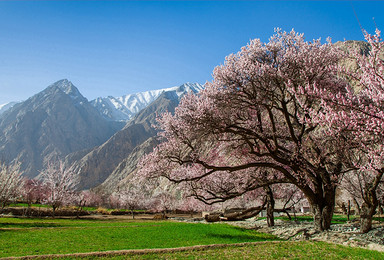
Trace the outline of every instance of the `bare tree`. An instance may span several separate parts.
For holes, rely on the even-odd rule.
[[[41,176],[43,183],[47,188],[47,193],[44,200],[48,204],[52,206],[53,216],[55,215],[55,212],[59,207],[70,204],[74,200],[75,194],[75,187],[78,183],[78,177],[73,168],[74,167],[66,167],[62,161],[57,162],[59,163],[54,164],[52,163],[48,164],[47,168],[42,172]]]
[[[119,195],[121,202],[123,208],[130,210],[132,218],[134,219],[134,211],[138,209],[143,208],[145,204],[145,200],[148,200],[148,198],[145,198],[145,190],[143,190],[143,186],[137,185],[129,185],[131,186],[127,189],[123,190],[118,193],[120,193]]]
[[[8,165],[8,164],[0,160],[0,204],[2,209],[12,201],[19,197],[20,192],[19,192],[22,185],[21,173],[19,169],[19,164]]]

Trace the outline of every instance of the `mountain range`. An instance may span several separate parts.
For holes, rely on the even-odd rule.
[[[156,122],[156,116],[165,111],[173,112],[183,95],[190,91],[197,93],[203,88],[199,83],[187,83],[180,86],[144,92],[117,97],[98,98],[89,102],[70,81],[64,79],[53,84],[25,101],[0,107],[0,156],[9,162],[20,162],[24,176],[31,178],[37,177],[44,169],[46,165],[59,159],[64,160],[69,165],[74,165],[80,177],[79,189],[89,189],[97,186],[109,188],[117,184],[135,170],[136,164],[142,154],[151,150],[156,142],[154,138],[157,133],[153,126]]]

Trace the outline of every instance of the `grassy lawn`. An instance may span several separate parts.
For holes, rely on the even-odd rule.
[[[156,248],[166,248],[199,245],[229,243],[236,243],[256,241],[277,240],[274,236],[223,224],[195,224],[164,221],[94,220],[58,219],[32,219],[0,218],[0,257],[45,254],[57,254],[113,250]]]
[[[181,252],[146,254],[140,255],[139,254],[103,257],[106,259],[327,259],[325,260],[334,259],[384,259],[384,253],[356,248],[351,248],[333,244],[329,244],[324,242],[313,242],[304,241],[300,242],[286,242],[274,243],[270,242],[253,245],[237,246],[229,246],[222,248],[212,248],[201,250],[189,250]]]
[[[109,219],[94,220],[80,219],[33,219],[11,218],[0,218],[0,257],[51,254],[62,254],[133,249],[172,248],[198,245],[221,244],[229,244],[246,242],[267,241],[261,244],[190,250],[179,252],[155,253],[119,255],[110,255],[104,258],[113,259],[244,259],[277,259],[281,258],[312,259],[384,259],[384,253],[318,242],[275,242],[279,240],[273,236],[220,223],[210,224],[203,224],[183,223],[168,221],[140,221]]]
[[[110,209],[94,207],[82,207],[81,209],[82,211],[95,212],[99,210],[100,209],[106,212],[112,213],[110,212],[114,211],[118,211],[131,213],[131,210],[125,209]],[[27,208],[29,207],[28,204],[24,203],[13,203],[9,205],[9,207],[18,208]],[[30,207],[33,208],[37,209],[42,208],[46,208],[50,209],[53,208],[49,205],[41,204],[31,204]],[[136,213],[142,213],[146,212],[146,210],[132,210]],[[77,207],[68,207],[75,210],[77,210]],[[65,207],[63,208],[62,206],[61,210],[63,209],[67,209]]]
[[[8,205],[10,206],[8,207],[23,207],[27,208],[28,206],[28,204],[24,203],[13,203]],[[49,208],[52,206],[40,204],[32,204],[29,206],[39,208]]]

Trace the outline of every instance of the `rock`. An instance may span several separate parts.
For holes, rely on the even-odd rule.
[[[208,222],[216,222],[220,221],[220,215],[215,215],[217,214],[213,215],[212,214],[210,215],[205,215],[205,220]]]
[[[154,220],[164,220],[169,218],[165,215],[163,214],[155,214],[153,217]]]

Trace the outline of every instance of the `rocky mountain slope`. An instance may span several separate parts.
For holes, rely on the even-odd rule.
[[[150,142],[146,143],[147,140],[155,136],[157,132],[153,127],[156,122],[156,115],[160,114],[166,111],[173,112],[179,101],[180,96],[178,90],[167,91],[161,94],[157,99],[144,109],[139,112],[124,128],[115,134],[107,141],[94,149],[80,159],[74,162],[79,173],[80,179],[80,189],[88,189],[99,185],[106,181],[111,183],[116,184],[118,179],[123,179],[131,173],[136,167],[136,163],[143,153],[152,149],[155,142]],[[111,187],[108,183],[105,187]]]
[[[131,151],[128,157],[122,160],[107,178],[101,185],[97,186],[94,190],[100,192],[104,194],[110,194],[118,190],[123,190],[127,187],[134,177],[137,170],[137,165],[142,156],[152,151],[153,149],[159,142],[156,137],[151,137]]]
[[[123,126],[119,123],[106,121],[93,106],[83,97],[75,86],[69,80],[61,80],[51,85],[44,90],[25,101],[17,104],[4,112],[0,117],[0,155],[8,161],[13,162],[17,161],[21,162],[21,168],[25,176],[33,178],[39,174],[39,172],[47,162],[60,158],[73,152],[91,148],[104,142]]]

